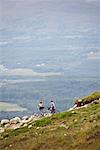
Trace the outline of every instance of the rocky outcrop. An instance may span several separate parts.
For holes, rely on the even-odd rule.
[[[100,101],[100,92],[96,92],[92,93],[92,94],[81,99],[76,100],[75,103],[77,106],[78,107],[84,106],[84,105],[92,103],[96,101]]]
[[[81,102],[82,102],[80,98],[78,102],[81,104],[76,104],[67,111],[71,111],[75,109],[78,109],[87,107],[92,104],[95,103],[95,104],[100,103],[100,98],[99,100],[95,100],[90,103],[82,105]]]
[[[10,121],[10,124],[16,124],[21,122],[21,119],[18,117],[14,117],[16,118],[12,118]]]
[[[49,113],[44,113],[44,115],[43,116],[36,114],[35,114],[31,116],[23,116],[22,118],[18,117],[13,118],[9,120],[10,119],[4,119],[0,121],[0,133],[2,133],[6,130],[9,129],[14,130],[16,129],[25,127],[32,128],[32,123],[35,121],[40,119],[44,117],[49,117],[53,114]],[[79,99],[76,101],[74,106],[67,111],[72,111],[73,114],[75,109],[79,109],[84,107],[88,107],[91,103],[96,103],[94,104],[99,103],[100,103],[100,92],[96,92],[91,95],[82,99]]]
[[[29,116],[23,116],[22,119],[20,117],[16,117],[9,120],[10,119],[4,119],[0,121],[0,133],[2,133],[6,130],[9,129],[13,130],[24,127],[32,128],[32,124],[31,123],[44,117],[48,117],[52,115],[51,113],[46,113],[48,114],[44,114],[44,116],[35,115]]]
[[[5,119],[1,120],[1,124],[0,122],[1,125],[5,125],[11,122],[7,119]]]

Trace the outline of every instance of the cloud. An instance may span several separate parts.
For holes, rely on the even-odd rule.
[[[1,75],[14,76],[31,76],[29,77],[36,76],[46,77],[49,76],[56,76],[63,75],[63,73],[61,72],[46,72],[42,73],[38,72],[35,72],[31,69],[23,68],[9,69],[8,69],[2,65],[0,65],[1,67],[0,66],[0,71]]]
[[[32,82],[45,82],[47,80],[45,79],[13,79],[15,80],[10,79],[12,80],[4,79],[1,81],[0,82],[0,87],[3,87],[1,86],[10,84],[14,84],[18,83],[16,84],[21,83],[26,83],[29,82],[27,83]]]
[[[0,40],[0,46],[5,46],[12,43],[17,42],[24,42],[25,40],[25,42],[33,40],[32,39],[32,37],[30,36],[18,36],[14,37],[9,39],[11,40],[7,39],[2,40],[4,41]]]
[[[30,40],[31,38],[31,36],[17,36],[12,38],[14,39],[12,40]]]
[[[96,59],[100,59],[100,52],[94,52],[92,51],[87,54],[87,58],[90,59],[95,60]]]
[[[0,42],[0,46],[6,45],[10,42],[5,41],[1,41],[3,42]]]
[[[73,39],[79,38],[83,38],[83,35],[65,35],[64,38]]]
[[[37,64],[36,67],[42,67],[46,65],[43,63],[41,64]]]
[[[17,62],[18,65],[22,64],[20,63],[22,62]]]

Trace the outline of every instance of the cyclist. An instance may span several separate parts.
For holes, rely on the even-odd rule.
[[[53,115],[56,111],[56,107],[55,104],[53,100],[51,100],[50,105],[50,107],[48,108],[51,112]]]
[[[41,100],[38,105],[39,107],[39,109],[42,116],[44,113],[43,114],[44,106],[43,100]]]

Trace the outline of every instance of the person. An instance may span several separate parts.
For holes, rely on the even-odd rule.
[[[56,109],[55,104],[53,100],[51,100],[49,109],[53,115],[56,111]]]
[[[39,107],[39,109],[41,113],[41,115],[43,115],[44,105],[43,100],[41,100],[38,105]]]

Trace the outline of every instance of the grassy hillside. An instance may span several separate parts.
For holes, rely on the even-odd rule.
[[[78,105],[76,106],[80,106],[78,107],[82,106],[86,104],[88,104],[96,100],[99,100],[100,98],[100,92],[95,92],[90,95],[80,99],[76,100],[76,102],[74,102]]]
[[[100,103],[98,100],[98,103],[94,103],[85,108],[78,109],[67,112],[63,112],[52,116],[47,118],[43,118],[34,122],[29,123],[31,124],[30,128],[26,127],[14,130],[9,130],[1,134],[0,135],[0,150],[99,150],[100,148]]]

